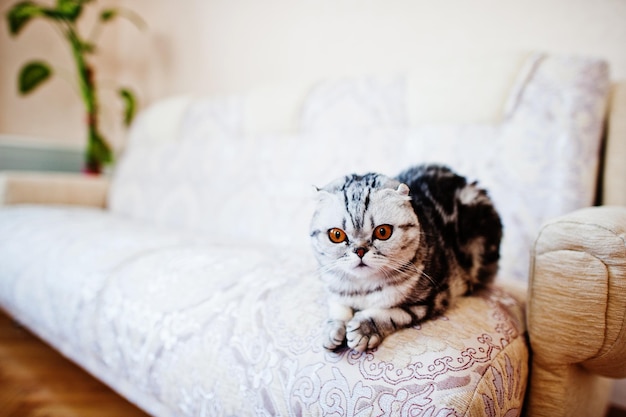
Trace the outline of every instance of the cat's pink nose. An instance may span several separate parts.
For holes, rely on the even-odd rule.
[[[367,249],[363,247],[359,247],[355,249],[355,252],[359,258],[363,258],[367,251]]]

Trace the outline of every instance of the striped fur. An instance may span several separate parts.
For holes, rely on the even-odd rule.
[[[395,178],[373,173],[346,176],[318,190],[319,201],[311,223],[312,244],[329,297],[329,314],[324,345],[327,349],[335,349],[346,343],[348,347],[360,352],[376,347],[390,333],[442,314],[459,297],[491,282],[497,270],[502,227],[500,219],[486,191],[442,165],[421,165],[406,170]]]

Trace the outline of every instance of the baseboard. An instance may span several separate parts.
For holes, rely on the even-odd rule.
[[[0,171],[9,170],[13,171],[17,170],[38,171],[73,172],[81,172],[84,162],[84,152],[81,148],[74,146],[56,143],[52,141],[41,140],[11,135],[0,134]]]

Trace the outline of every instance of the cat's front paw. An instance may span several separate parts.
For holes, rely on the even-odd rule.
[[[346,325],[347,335],[346,333],[348,347],[358,352],[362,352],[377,347],[382,341],[383,337],[379,332],[373,319],[370,317],[357,313],[351,321]]]
[[[345,322],[341,320],[337,320],[329,319],[326,324],[324,332],[324,336],[323,347],[328,350],[334,350],[341,346],[345,340],[346,334],[346,329]]]

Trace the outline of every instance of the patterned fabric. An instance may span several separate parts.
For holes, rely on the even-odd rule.
[[[512,93],[508,115],[499,125],[408,126],[400,78],[378,81],[344,79],[322,84],[312,91],[302,109],[300,134],[246,134],[244,98],[177,100],[166,104],[171,111],[145,111],[135,124],[130,144],[114,175],[108,211],[51,207],[17,207],[0,209],[0,304],[19,320],[87,369],[156,416],[227,416],[314,415],[512,416],[520,414],[528,374],[523,303],[499,287],[462,300],[443,317],[393,334],[376,350],[359,355],[345,350],[333,354],[321,349],[321,328],[326,315],[324,297],[308,245],[308,225],[312,209],[310,185],[321,185],[346,172],[378,171],[392,175],[421,161],[444,162],[489,188],[506,226],[501,276],[526,280],[529,244],[544,219],[592,202],[602,116],[608,89],[606,64],[577,58],[538,57],[531,64]],[[179,132],[170,138],[162,132]]]
[[[441,318],[391,335],[377,350],[360,355],[344,350],[334,354],[321,348],[321,325],[326,316],[324,295],[308,253],[292,253],[284,248],[230,247],[168,231],[96,210],[60,208],[22,207],[0,210],[0,234],[13,237],[0,245],[1,273],[0,302],[17,317],[79,363],[154,414],[161,416],[295,415],[356,416],[393,415],[444,416],[519,414],[526,382],[528,354],[524,339],[524,312],[520,302],[499,288],[464,299]]]
[[[505,232],[502,250],[501,275],[523,281],[527,280],[529,248],[541,224],[548,219],[593,203],[603,117],[609,86],[608,70],[605,62],[569,57],[546,57],[538,55],[532,58],[510,95],[507,117],[498,125],[406,126],[406,105],[401,78],[370,80],[363,78],[328,81],[313,89],[303,106],[301,126],[304,130],[297,134],[254,135],[240,133],[245,122],[243,99],[207,99],[191,101],[180,122],[180,136],[167,142],[150,141],[151,118],[143,117],[135,126],[132,140],[116,172],[110,203],[111,211],[189,230],[204,230],[220,241],[266,242],[304,246],[312,209],[311,185],[322,185],[346,173],[375,171],[393,176],[408,167],[423,162],[444,162],[470,179],[477,179],[489,190],[503,219]]]
[[[378,128],[382,126],[406,126],[408,116],[406,107],[407,81],[405,77],[376,78],[364,77],[338,79],[319,83],[309,94],[302,108],[301,121],[301,128],[308,131],[344,128]]]

